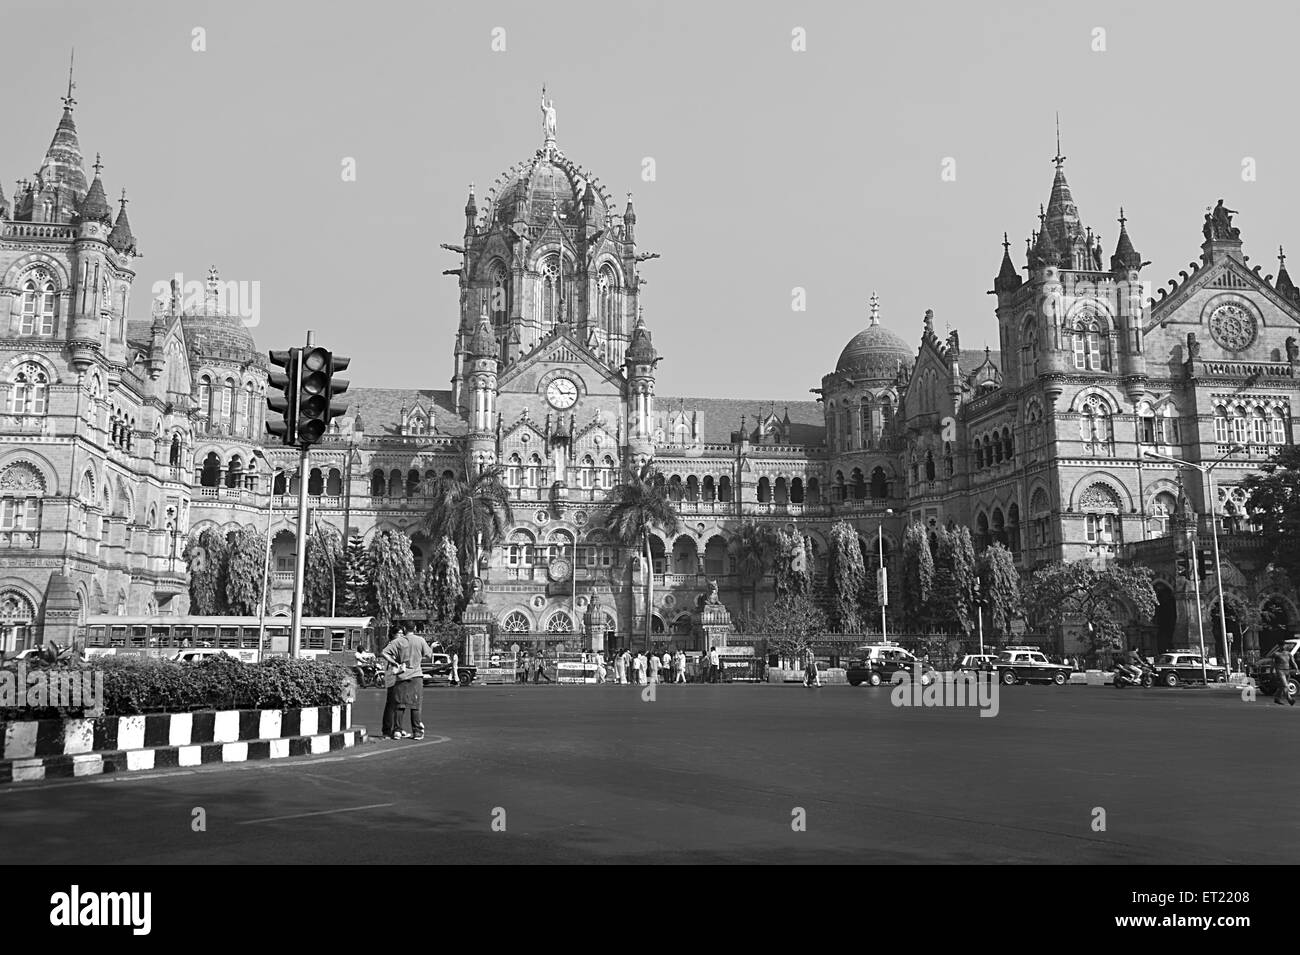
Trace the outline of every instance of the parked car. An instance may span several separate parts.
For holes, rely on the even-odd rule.
[[[1197,652],[1186,650],[1174,650],[1159,655],[1154,664],[1155,678],[1156,682],[1171,687],[1186,683],[1193,684],[1205,682],[1226,682],[1228,675],[1226,667],[1206,663],[1203,672],[1201,655]]]
[[[1001,682],[1006,685],[1035,682],[1063,685],[1067,682],[1074,669],[1070,666],[1051,662],[1043,652],[1036,647],[1014,647],[1008,647],[1000,653],[994,667]]]
[[[452,660],[450,654],[434,652],[430,660],[422,663],[423,683],[426,685],[450,684],[452,675]],[[472,684],[476,676],[477,668],[459,662],[457,669],[461,686]]]
[[[935,680],[935,670],[930,664],[922,662],[911,653],[896,643],[886,642],[859,646],[855,652],[855,658],[846,669],[846,675],[849,683],[855,687],[864,683],[874,686],[894,681],[896,673],[905,673],[909,679],[919,666],[921,685],[928,685]]]
[[[168,659],[180,663],[196,663],[215,656],[226,655],[238,658],[238,654],[234,653],[222,648],[200,647],[179,649]]]
[[[1292,669],[1290,675],[1290,694],[1294,696],[1300,693],[1300,686],[1297,681],[1300,676],[1296,669],[1300,666],[1300,639],[1288,639],[1263,655],[1253,667],[1251,673],[1260,691],[1266,694],[1276,693],[1277,683],[1272,654],[1280,648],[1289,654],[1292,660]]]

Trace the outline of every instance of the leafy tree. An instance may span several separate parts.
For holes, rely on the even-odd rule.
[[[973,601],[978,584],[977,569],[972,537],[969,527],[963,525],[952,528],[948,535],[950,550],[949,558],[953,594],[952,599],[952,610],[963,633],[969,634],[975,624],[975,615]]]
[[[1248,475],[1241,484],[1247,495],[1246,509],[1264,547],[1264,558],[1283,571],[1294,586],[1300,587],[1300,445],[1287,445],[1279,448],[1271,460],[1260,465],[1259,472]]]
[[[926,526],[919,522],[911,522],[905,530],[903,542],[903,606],[905,626],[918,627],[925,621],[934,586],[935,565]]]
[[[463,589],[456,548],[449,538],[444,537],[440,545],[433,550],[417,583],[415,601],[417,607],[427,612],[430,623],[452,622],[455,618],[463,595]]]
[[[251,616],[259,614],[263,608],[266,552],[266,536],[250,526],[245,526],[230,536],[227,551],[225,590],[225,601],[229,614],[241,616]]]
[[[345,586],[345,553],[341,534],[333,525],[317,523],[308,537],[306,545],[306,565],[304,573],[304,614],[308,616],[333,616],[342,602],[339,598]]]
[[[369,579],[375,598],[377,624],[386,624],[406,614],[410,608],[415,579],[414,564],[410,539],[403,531],[387,530],[374,536],[368,551]]]
[[[362,538],[354,535],[348,541],[343,560],[343,587],[340,605],[346,615],[358,617],[373,616],[376,612],[373,588],[370,584],[369,556]]]
[[[773,563],[775,593],[778,598],[784,596],[802,596],[810,593],[812,584],[811,569],[809,565],[810,546],[806,537],[796,531],[778,529],[776,533],[777,541]]]
[[[1087,626],[1091,635],[1091,652],[1122,647],[1125,633],[1117,618],[1121,607],[1128,604],[1140,621],[1149,621],[1155,613],[1157,600],[1152,582],[1153,574],[1149,568],[1133,565],[1111,564],[1098,568],[1086,561],[1051,564],[1038,569],[1030,576],[1026,602],[1030,617],[1037,627],[1063,628],[1067,623],[1080,623]]]
[[[994,633],[1005,634],[1009,629],[1010,622],[1024,615],[1024,603],[1019,572],[1015,566],[1014,557],[1008,549],[999,542],[994,542],[981,555],[977,569],[979,594],[985,602],[985,621]]]
[[[426,483],[424,491],[433,499],[422,523],[423,530],[434,540],[449,538],[457,548],[461,568],[470,579],[478,577],[483,560],[503,539],[513,519],[508,490],[503,480],[506,469],[501,463],[480,466],[467,456],[463,466],[463,478],[442,478]]]
[[[757,612],[757,596],[760,582],[777,561],[780,554],[781,539],[777,531],[769,525],[754,521],[745,521],[728,542],[728,552],[742,581],[751,587],[751,612]]]
[[[825,614],[807,594],[787,594],[776,598],[757,619],[759,631],[768,636],[768,649],[784,658],[791,659],[800,657],[807,652],[815,638],[825,632],[827,623]]]
[[[836,627],[845,632],[857,631],[861,628],[860,613],[866,581],[866,573],[860,540],[854,527],[845,520],[841,520],[831,527],[829,538],[829,563],[828,572],[831,588],[831,620]]]
[[[197,615],[218,615],[227,613],[226,599],[227,541],[220,531],[210,526],[198,534],[190,534],[185,551],[185,557],[190,577],[191,612]]]
[[[598,521],[620,545],[638,550],[644,563],[645,595],[645,639],[647,648],[652,644],[653,581],[654,571],[651,547],[651,530],[656,527],[670,536],[677,533],[680,527],[680,516],[662,486],[657,486],[654,480],[656,472],[648,461],[639,471],[631,473],[627,480],[614,488],[609,502]]]

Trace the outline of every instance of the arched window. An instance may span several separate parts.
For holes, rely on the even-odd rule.
[[[1007,523],[1006,528],[1008,545],[1013,554],[1020,554],[1020,512],[1017,504],[1013,503],[1008,507]]]
[[[387,484],[385,475],[382,469],[375,469],[372,474],[370,492],[373,497],[381,497],[385,496]]]
[[[1119,499],[1115,491],[1106,484],[1097,483],[1086,489],[1079,497],[1079,508],[1084,512],[1086,521],[1086,536],[1089,543],[1108,545],[1117,545],[1122,542],[1121,508]]]
[[[1022,327],[1020,357],[1021,385],[1026,384],[1035,379],[1037,375],[1037,338],[1032,317],[1026,320]]]
[[[521,472],[522,463],[520,457],[517,453],[512,453],[507,460],[506,477],[507,487],[516,488],[520,486]]]
[[[874,446],[874,431],[872,419],[872,410],[868,400],[864,398],[861,406],[859,419],[862,438],[862,446],[865,448],[870,448]]]
[[[767,503],[771,501],[771,493],[769,480],[765,475],[759,479],[757,486],[757,498],[760,503]]]
[[[562,321],[569,308],[569,284],[570,272],[567,264],[559,254],[550,254],[544,259],[541,268],[541,277],[538,286],[539,299],[537,313],[540,317],[541,327],[545,331]]]
[[[244,387],[239,411],[239,420],[243,422],[245,434],[250,437],[258,437],[254,427],[256,415],[255,410],[254,387],[252,382],[247,382]]]
[[[1003,455],[1005,460],[1010,461],[1014,460],[1014,438],[1012,432],[1008,427],[1004,427],[1002,431],[1002,439]]]
[[[307,493],[309,497],[318,497],[323,493],[324,485],[324,478],[320,468],[312,468],[309,473],[309,478],[307,488]]]
[[[834,477],[834,498],[835,502],[844,502],[847,498],[847,488],[843,472],[837,470]]]
[[[602,488],[607,490],[613,488],[615,475],[615,463],[612,457],[605,455],[602,460],[601,480]]]
[[[235,401],[237,390],[237,386],[233,379],[228,379],[225,384],[222,395],[221,418],[226,422],[232,425],[231,429],[233,432],[233,424],[232,417],[234,413]]]
[[[1080,420],[1080,437],[1092,449],[1093,453],[1103,453],[1109,450],[1112,434],[1109,406],[1096,395],[1086,399],[1081,407]]]
[[[697,475],[691,475],[687,477],[685,489],[687,500],[693,502],[699,501],[699,481]]]
[[[803,481],[799,476],[791,479],[789,491],[789,498],[791,503],[796,504],[800,504],[804,503],[804,492]]]
[[[702,499],[706,502],[712,502],[716,500],[716,492],[715,481],[712,475],[708,475],[704,477],[701,488]]]
[[[854,500],[865,500],[867,495],[866,482],[863,473],[860,469],[854,468],[851,475],[852,481],[852,495]]]
[[[56,295],[53,282],[42,274],[25,282],[22,296],[20,320],[20,334],[27,335],[39,334],[44,335],[53,334],[54,328]]]
[[[242,458],[238,455],[232,455],[227,470],[225,484],[229,488],[238,488],[242,485],[243,471]]]
[[[586,455],[581,459],[579,476],[580,486],[584,489],[590,490],[594,487],[595,481],[594,477],[595,471],[595,463],[590,455]]]
[[[530,631],[530,624],[527,617],[522,613],[518,611],[513,611],[504,618],[501,627],[502,631],[508,633],[526,633]]]
[[[1249,437],[1249,425],[1244,406],[1239,404],[1231,407],[1229,417],[1231,440],[1235,443],[1244,445],[1248,443]]]
[[[926,480],[933,482],[936,478],[936,471],[934,457],[931,451],[927,450],[925,461],[925,472]]]
[[[492,269],[490,281],[488,309],[493,326],[498,329],[502,329],[507,325],[508,321],[510,298],[510,279],[509,274],[501,264],[497,262]]]
[[[991,532],[993,540],[1004,545],[1008,543],[1005,527],[1004,515],[1000,508],[995,508],[992,513],[991,518]]]
[[[619,313],[619,293],[617,276],[612,266],[606,264],[600,268],[598,283],[598,313],[600,325],[609,336],[621,334],[621,317]]]
[[[410,543],[414,572],[417,576],[423,571],[424,563],[424,554],[420,547],[413,541]]]
[[[47,412],[48,377],[45,371],[40,365],[28,362],[19,366],[11,380],[9,412],[16,415],[43,415]]]
[[[1176,497],[1171,492],[1163,491],[1156,494],[1152,501],[1151,512],[1151,528],[1155,537],[1162,537],[1168,535],[1171,530],[1171,520],[1177,509]]]
[[[1215,439],[1216,443],[1223,444],[1229,443],[1229,426],[1226,409],[1221,405],[1214,406],[1214,425]]]
[[[547,633],[570,633],[574,632],[573,620],[567,612],[561,611],[556,611],[548,618],[546,629]]]
[[[173,435],[170,443],[169,460],[169,465],[174,468],[181,466],[182,450],[182,445],[179,435]]]
[[[872,472],[870,490],[871,498],[878,501],[885,500],[888,496],[888,482],[886,474],[882,467],[877,466]]]
[[[204,487],[218,487],[220,483],[221,469],[222,462],[217,453],[213,451],[208,453],[204,459],[199,477],[199,484]]]
[[[1266,414],[1263,408],[1256,406],[1252,411],[1250,416],[1251,430],[1251,442],[1257,445],[1264,445],[1268,443],[1269,435],[1269,426]]]
[[[732,501],[732,489],[730,476],[724,475],[719,477],[718,481],[717,492],[718,501],[728,503]]]
[[[342,475],[339,469],[335,468],[330,468],[327,477],[325,493],[330,496],[335,497],[342,495]]]
[[[1030,513],[1033,531],[1031,542],[1033,547],[1041,547],[1051,542],[1050,513],[1051,508],[1049,499],[1045,491],[1040,487],[1034,491],[1030,503]]]
[[[390,470],[387,493],[389,497],[401,497],[404,489],[403,478],[400,470],[396,469]]]
[[[407,475],[405,487],[405,494],[407,498],[416,497],[419,491],[421,483],[421,476],[418,469],[410,469]]]
[[[1074,364],[1076,369],[1094,371],[1110,371],[1109,338],[1105,327],[1095,316],[1085,316],[1076,323],[1073,333]]]
[[[1270,417],[1271,433],[1271,440],[1274,445],[1281,445],[1289,443],[1288,434],[1288,425],[1287,411],[1282,408],[1274,408]]]
[[[212,399],[212,379],[207,374],[200,376],[198,391],[198,409],[200,413],[207,418],[210,424],[213,416]]]
[[[0,547],[35,548],[39,546],[42,499],[46,489],[44,477],[34,466],[25,462],[19,462],[6,466],[0,473]]]
[[[975,544],[977,550],[982,550],[988,547],[990,542],[989,522],[986,514],[980,513],[977,517],[976,527]]]
[[[527,471],[527,486],[535,488],[543,486],[543,473],[542,463],[539,455],[535,453],[530,456]]]
[[[668,496],[671,501],[680,502],[683,496],[683,489],[681,475],[672,475],[668,483]],[[766,478],[762,478],[759,485],[760,500],[763,500],[762,494],[765,486]]]

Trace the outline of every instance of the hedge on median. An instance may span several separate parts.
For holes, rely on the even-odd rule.
[[[25,667],[29,678],[36,673],[102,676],[102,716],[122,716],[161,712],[185,712],[199,710],[274,709],[339,705],[355,698],[356,682],[349,668],[323,661],[274,658],[250,665],[223,653],[189,664],[156,658],[133,656],[102,656],[78,665],[34,663]],[[0,706],[0,720],[27,720],[82,716],[82,712],[68,707]]]

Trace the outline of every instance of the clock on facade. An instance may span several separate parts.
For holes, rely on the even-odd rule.
[[[576,384],[570,379],[562,377],[554,380],[547,386],[546,397],[551,406],[559,410],[566,410],[574,405],[578,396],[578,389]]]

